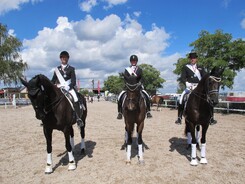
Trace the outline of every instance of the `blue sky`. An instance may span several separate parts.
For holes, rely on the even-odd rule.
[[[30,79],[37,74],[41,73],[51,78],[55,67],[60,64],[59,57],[60,51],[67,50],[70,54],[70,65],[76,67],[76,74],[80,82],[81,87],[91,87],[91,80],[100,80],[103,87],[103,82],[109,75],[116,75],[129,65],[129,55],[136,54],[139,58],[139,64],[144,63],[151,64],[161,72],[161,77],[165,79],[164,88],[160,90],[163,93],[172,92],[176,92],[177,85],[176,76],[172,72],[175,68],[174,64],[177,62],[178,58],[183,57],[191,51],[190,43],[196,40],[201,30],[205,30],[213,33],[220,28],[223,32],[232,34],[234,39],[240,38],[245,39],[245,0],[239,0],[139,0],[31,0],[0,0],[0,22],[8,26],[9,33],[15,36],[22,41],[23,47],[21,54],[24,61],[26,61],[30,68],[24,74]],[[233,90],[240,91],[244,91],[245,81],[245,70],[243,69],[236,78]]]

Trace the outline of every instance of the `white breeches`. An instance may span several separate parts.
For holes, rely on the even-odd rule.
[[[74,102],[77,102],[78,100],[78,98],[74,89],[70,89],[72,90],[69,90],[69,93],[73,96]]]

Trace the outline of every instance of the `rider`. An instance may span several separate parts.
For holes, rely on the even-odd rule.
[[[80,106],[76,89],[76,81],[75,68],[69,65],[68,62],[69,58],[69,54],[67,51],[63,51],[60,53],[60,57],[61,65],[56,68],[51,81],[53,82],[51,83],[57,84],[57,87],[65,89],[68,92],[72,95],[73,99],[73,104],[76,115],[76,120],[79,127],[83,126],[83,123],[81,119],[80,120],[81,114]]]
[[[142,76],[143,71],[142,70],[138,65],[137,67],[138,57],[135,55],[131,55],[130,58],[130,63],[131,65],[125,69],[124,74],[125,77],[133,75],[137,77],[137,82],[141,82]],[[122,102],[126,92],[124,89],[119,95],[118,98],[118,114],[117,119],[122,119]],[[144,95],[146,101],[147,109],[147,114],[146,112],[147,118],[152,118],[152,116],[150,112],[150,98],[147,92],[144,90],[143,85],[141,85],[142,91]]]
[[[182,72],[180,80],[186,85],[186,89],[182,92],[179,102],[178,107],[178,119],[174,122],[177,124],[181,124],[182,117],[184,109],[184,105],[183,101],[184,95],[189,93],[191,90],[195,89],[195,88],[201,79],[206,73],[204,69],[201,66],[197,65],[197,60],[198,56],[195,52],[191,52],[188,57],[190,61],[190,64],[185,65]],[[213,108],[211,108],[212,117],[211,117],[210,121],[210,125],[213,125],[217,123],[217,121],[213,119]]]

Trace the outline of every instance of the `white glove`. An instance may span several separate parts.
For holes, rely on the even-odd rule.
[[[68,86],[64,86],[64,89],[67,91],[71,90],[70,89],[70,87]]]
[[[191,89],[192,87],[192,83],[186,82],[186,88]]]

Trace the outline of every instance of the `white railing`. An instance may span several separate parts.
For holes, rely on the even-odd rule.
[[[226,111],[228,113],[233,112],[231,111],[236,112],[241,112],[245,113],[245,102],[241,102],[225,101],[220,101],[218,105],[214,108],[215,110]],[[164,100],[163,104],[162,104],[159,106],[165,107],[176,108],[177,110],[178,102],[177,100]],[[235,106],[239,107],[237,108],[233,107]]]

